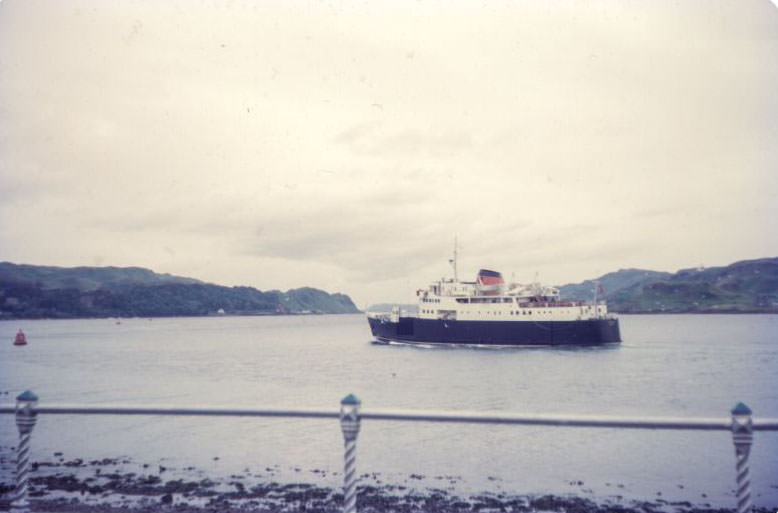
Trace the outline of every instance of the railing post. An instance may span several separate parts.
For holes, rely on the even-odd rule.
[[[751,500],[750,479],[748,461],[750,450],[753,440],[753,428],[752,411],[744,404],[740,402],[731,410],[732,418],[732,422],[731,426],[736,458],[737,502],[737,513],[750,513],[752,508]]]
[[[15,416],[16,423],[19,434],[19,441],[17,452],[16,484],[13,501],[11,505],[11,511],[15,513],[29,513],[29,504],[27,497],[29,466],[30,438],[36,422],[37,413],[34,408],[37,404],[38,398],[33,392],[27,390],[17,397]]]
[[[341,400],[340,418],[341,428],[343,433],[345,450],[344,455],[344,500],[343,513],[356,513],[356,480],[357,482],[355,461],[356,455],[356,442],[360,425],[359,408],[361,403],[352,393]]]

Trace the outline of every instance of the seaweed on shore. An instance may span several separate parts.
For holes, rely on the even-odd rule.
[[[86,463],[81,460],[66,461],[61,458],[55,462],[37,462],[30,481],[29,494],[33,511],[44,511],[54,513],[244,513],[251,512],[274,513],[340,513],[344,497],[339,489],[308,483],[278,483],[246,471],[245,475],[233,475],[224,480],[174,478],[163,480],[167,467],[158,466],[158,474],[120,471],[120,465],[129,462],[109,459]],[[360,513],[630,513],[726,513],[734,510],[712,508],[709,504],[696,505],[686,502],[624,500],[619,496],[599,502],[591,498],[574,495],[530,495],[483,493],[462,497],[448,490],[437,488],[414,489],[399,485],[371,485],[364,480],[358,488],[357,506]],[[0,503],[0,511],[9,509],[9,487],[4,485],[5,491]],[[754,513],[769,513],[766,508],[755,508]],[[150,465],[142,465],[146,472]]]

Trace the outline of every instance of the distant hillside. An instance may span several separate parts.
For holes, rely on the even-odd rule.
[[[680,312],[778,312],[778,257],[737,262],[723,267],[687,269],[671,273],[632,269],[622,270],[604,275],[597,280],[602,286],[609,310],[625,313]],[[592,300],[595,285],[593,279],[577,284],[570,284],[559,287],[562,298],[567,299]]]
[[[333,294],[307,287],[282,292],[275,290],[265,292],[249,287],[227,287],[209,284],[194,279],[156,273],[143,268],[91,267],[63,268],[13,264],[3,261],[0,265],[0,318],[54,318],[192,316],[215,315],[221,313],[242,315],[320,313],[355,313],[359,311],[347,295]]]
[[[136,267],[119,268],[115,267],[76,267],[72,268],[18,264],[6,262],[0,262],[0,278],[2,282],[33,283],[44,289],[50,290],[57,289],[77,289],[81,291],[92,291],[102,289],[116,290],[128,286],[149,286],[165,284],[203,284],[199,280],[175,276],[168,274],[159,274],[147,269]]]
[[[622,290],[628,289],[638,284],[656,281],[670,277],[672,273],[635,269],[625,269],[606,274],[597,279],[606,293],[611,296]],[[566,299],[571,298],[592,300],[595,286],[593,280],[587,280],[578,284],[571,284],[560,286],[560,294]]]

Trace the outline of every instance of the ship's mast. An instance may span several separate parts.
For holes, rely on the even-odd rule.
[[[458,283],[457,264],[457,237],[455,236],[454,250],[453,257],[449,261],[451,264],[453,268],[454,274],[454,282]]]

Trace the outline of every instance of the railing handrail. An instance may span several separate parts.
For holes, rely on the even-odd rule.
[[[459,410],[360,409],[360,419],[367,420],[440,422],[494,424],[536,425],[601,428],[667,429],[672,430],[709,430],[732,431],[732,419],[724,417],[670,417],[646,416],[548,414],[505,413],[484,411]],[[93,405],[77,404],[36,405],[35,411],[39,414],[131,415],[212,416],[278,417],[295,418],[339,418],[340,412],[336,410],[309,408],[270,408],[213,407],[209,406],[185,407],[166,405],[130,405],[108,404]],[[778,431],[778,418],[753,418],[753,431]],[[15,413],[15,405],[0,405],[0,414]]]
[[[566,426],[571,427],[704,430],[730,430],[735,449],[737,493],[737,513],[751,513],[750,479],[748,462],[754,431],[778,430],[778,418],[754,419],[751,409],[741,401],[730,411],[731,417],[727,419],[719,418],[636,417],[607,415],[516,414],[485,411],[453,411],[380,409],[363,411],[358,398],[351,393],[340,401],[340,410],[304,408],[252,408],[200,406],[193,407],[95,404],[89,405],[69,404],[39,405],[39,397],[29,389],[16,397],[16,405],[0,405],[0,413],[14,413],[20,439],[17,448],[17,477],[12,509],[19,513],[29,513],[28,490],[29,459],[31,434],[39,414],[72,414],[213,416],[339,418],[344,439],[344,502],[343,513],[356,513],[356,488],[357,476],[355,463],[356,443],[361,420],[417,421]]]

